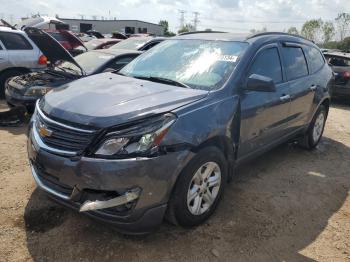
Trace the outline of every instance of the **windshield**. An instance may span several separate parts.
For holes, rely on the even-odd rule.
[[[147,38],[134,37],[121,41],[121,42],[116,44],[109,48],[114,49],[122,49],[137,50],[145,44],[150,40],[152,39],[151,37]]]
[[[212,90],[220,88],[231,74],[237,63],[239,57],[244,51],[248,44],[243,42],[223,41],[189,40],[168,40],[151,49],[134,60],[121,70],[119,73],[127,76],[145,78],[164,78],[181,83],[195,89]]]
[[[79,55],[74,58],[76,61],[83,69],[87,75],[91,74],[97,69],[104,64],[112,59],[115,56],[104,53],[94,51],[90,51]],[[71,73],[79,75],[81,74],[81,70],[75,65],[72,63],[68,62],[64,62],[57,66],[61,70],[70,72]]]

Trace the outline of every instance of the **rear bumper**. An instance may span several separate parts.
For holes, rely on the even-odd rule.
[[[350,85],[335,85],[332,90],[332,96],[350,96]]]
[[[73,159],[48,152],[37,143],[30,126],[28,140],[28,156],[33,167],[33,176],[39,188],[45,191],[58,202],[77,210],[88,200],[93,201],[97,200],[106,201],[105,195],[112,192],[121,195],[133,189],[140,189],[139,198],[121,210],[116,208],[112,211],[104,209],[84,212],[84,214],[113,225],[122,232],[133,234],[142,234],[150,232],[156,228],[162,221],[173,186],[179,174],[183,168],[194,155],[189,151],[179,151],[152,158],[142,158],[110,160],[82,157]]]

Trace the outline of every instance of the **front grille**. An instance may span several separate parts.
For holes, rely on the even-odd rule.
[[[47,173],[41,168],[39,166],[34,163],[32,163],[33,167],[35,168],[36,172],[40,179],[43,184],[53,190],[57,192],[62,193],[68,196],[72,194],[73,188],[67,185],[60,182],[59,179]]]
[[[92,141],[97,132],[93,130],[86,130],[78,128],[68,126],[52,120],[45,116],[39,109],[36,115],[36,122],[35,127],[43,143],[53,149],[64,150],[64,151],[73,152],[78,154],[83,152]],[[44,128],[46,133],[46,134],[42,132]]]

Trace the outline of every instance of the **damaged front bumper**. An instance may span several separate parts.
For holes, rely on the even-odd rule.
[[[32,168],[32,174],[39,188],[45,191],[58,202],[80,211],[85,214],[114,225],[122,232],[136,234],[152,232],[162,221],[171,191],[179,173],[193,156],[192,152],[186,150],[167,154],[152,158],[138,158],[109,160],[84,157],[72,159],[45,151],[35,140],[30,128],[28,140],[28,154]]]

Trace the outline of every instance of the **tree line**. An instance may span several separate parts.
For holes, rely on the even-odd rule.
[[[332,21],[324,21],[320,18],[321,19],[313,19],[305,22],[302,27],[300,31],[295,27],[290,27],[287,31],[288,33],[302,36],[313,41],[322,47],[326,48],[343,50],[350,51],[350,13],[341,13]]]

